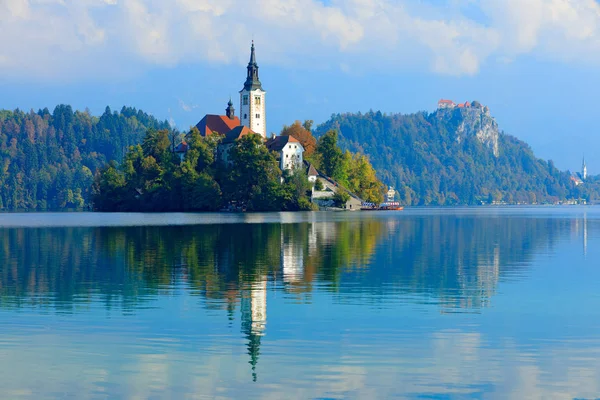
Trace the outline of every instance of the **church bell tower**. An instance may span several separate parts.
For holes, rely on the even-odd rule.
[[[584,157],[582,165],[582,179],[584,182],[587,178],[587,167],[586,162]]]
[[[240,92],[240,118],[241,124],[247,127],[256,133],[261,135],[265,140],[267,135],[266,124],[266,116],[265,97],[266,93],[262,88],[258,72],[259,68],[256,61],[254,42],[252,42],[250,60],[247,69],[247,77],[243,88]]]

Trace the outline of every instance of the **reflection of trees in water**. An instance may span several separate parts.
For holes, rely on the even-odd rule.
[[[225,303],[231,312],[235,311],[241,289],[266,278],[282,282],[287,291],[300,293],[310,292],[315,281],[329,283],[327,289],[340,290],[340,278],[364,282],[363,290],[384,291],[394,285],[408,291],[463,301],[465,307],[482,305],[495,289],[498,279],[515,275],[539,246],[551,246],[562,232],[581,232],[584,226],[586,236],[599,225],[566,219],[429,216],[380,220],[374,219],[294,224],[240,224],[167,227],[101,228],[3,229],[0,238],[0,299],[5,306],[33,305],[48,306],[68,310],[72,303],[102,299],[107,307],[120,306],[130,310],[142,298],[150,298],[161,290],[169,290],[178,282],[187,285],[191,292],[205,297],[211,306]]]
[[[5,306],[35,305],[60,308],[66,311],[72,307],[72,303],[103,300],[107,307],[120,306],[130,310],[139,301],[150,298],[161,290],[172,290],[179,283],[186,284],[192,294],[200,294],[208,300],[224,300],[235,303],[241,288],[269,277],[277,280],[287,274],[289,284],[297,283],[303,290],[310,290],[310,283],[315,279],[336,281],[341,269],[353,266],[364,266],[372,254],[380,227],[378,223],[343,222],[339,223],[293,224],[234,224],[173,227],[78,228],[5,229],[0,231],[0,299]]]
[[[571,220],[557,218],[473,217],[438,216],[408,218],[396,220],[396,226],[388,226],[388,233],[392,239],[384,242],[372,262],[380,267],[367,270],[363,276],[344,275],[343,279],[358,279],[375,294],[416,294],[421,301],[433,298],[442,305],[443,310],[460,309],[475,310],[486,306],[496,290],[499,279],[517,279],[525,273],[525,269],[538,249],[552,248],[559,237],[576,228]],[[343,288],[356,291],[355,286],[348,285]]]
[[[4,306],[45,306],[67,311],[77,302],[103,301],[106,306],[133,310],[139,302],[153,298],[159,291],[172,290],[181,285],[206,299],[207,306],[225,308],[232,316],[241,298],[240,291],[266,279],[280,282],[289,293],[311,293],[315,282],[325,283],[327,290],[359,290],[376,294],[391,289],[437,297],[458,307],[480,307],[493,294],[499,279],[517,275],[539,246],[551,247],[562,233],[573,232],[587,236],[599,225],[577,220],[505,217],[408,216],[401,218],[379,219],[358,219],[350,221],[289,224],[235,224],[165,227],[0,229],[0,300]],[[363,283],[351,289],[340,284],[341,279]]]
[[[206,307],[225,309],[232,321],[239,308],[242,333],[245,337],[253,376],[256,381],[261,341],[266,332],[267,312],[267,282],[276,282],[277,286],[300,297],[310,294],[315,283],[321,284],[321,290],[339,291],[343,294],[362,293],[361,298],[369,302],[381,295],[412,294],[425,301],[433,297],[441,304],[443,310],[462,309],[479,309],[488,303],[501,279],[519,278],[538,248],[551,248],[560,237],[570,232],[585,238],[600,227],[597,223],[569,219],[432,216],[398,218],[291,224],[232,224],[172,227],[14,229],[0,229],[0,307],[48,307],[63,312],[72,312],[79,303],[95,303],[129,312],[166,291],[183,290],[203,298]]]

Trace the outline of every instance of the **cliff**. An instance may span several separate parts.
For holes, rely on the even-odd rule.
[[[488,107],[481,106],[476,102],[469,107],[438,109],[432,116],[437,119],[439,123],[443,123],[448,125],[450,129],[454,129],[455,138],[458,143],[462,142],[468,137],[474,137],[487,148],[491,149],[495,157],[499,157],[499,133],[498,124],[492,116]]]
[[[444,205],[501,203],[518,204],[554,203],[570,199],[584,199],[588,201],[600,198],[600,186],[589,183],[577,186],[572,182],[570,172],[558,170],[551,161],[539,160],[528,145],[514,137],[501,132],[489,109],[476,102],[459,104],[446,100],[440,103],[440,108],[432,113],[422,112],[411,114],[384,114],[379,112],[335,114],[328,121],[318,126],[314,135],[319,136],[332,129],[339,131],[339,143],[342,148],[366,154],[383,182],[396,188],[400,202],[409,205]]]

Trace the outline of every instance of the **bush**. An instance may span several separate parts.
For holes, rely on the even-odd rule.
[[[350,199],[350,195],[347,192],[340,189],[337,193],[334,194],[333,199],[336,207],[344,208],[346,203]]]

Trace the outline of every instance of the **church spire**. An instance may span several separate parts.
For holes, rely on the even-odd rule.
[[[259,79],[258,70],[259,68],[256,61],[256,57],[255,50],[254,41],[252,41],[251,50],[250,60],[247,67],[247,78],[244,87],[245,90],[252,91],[258,89],[262,89],[261,83]]]
[[[226,116],[230,119],[235,119],[235,111],[231,98],[230,98],[228,103],[228,107],[226,109]]]
[[[255,49],[254,42],[252,39],[251,51],[251,55],[249,65],[256,65]]]

